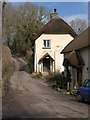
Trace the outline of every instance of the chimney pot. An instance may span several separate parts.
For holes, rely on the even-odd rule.
[[[58,12],[57,11],[54,7],[54,13]]]
[[[51,13],[50,15],[50,19],[55,19],[59,18],[58,14],[56,9],[54,7],[54,13]]]

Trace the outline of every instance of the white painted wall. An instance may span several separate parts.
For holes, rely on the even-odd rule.
[[[83,68],[83,81],[86,79],[90,79],[90,61],[89,63],[90,59],[90,56],[89,58],[90,54],[90,47],[89,47],[82,49],[80,52],[85,64],[85,66]],[[88,68],[88,69],[87,70],[87,68]]]
[[[67,34],[61,34],[63,35],[57,34],[42,34],[35,42],[35,57],[34,66],[34,70],[35,72],[39,72],[40,71],[39,68],[40,65],[38,63],[40,58],[47,53],[49,53],[51,56],[55,61],[55,70],[58,71],[62,72],[64,69],[63,64],[62,66],[63,60],[63,54],[60,54],[60,53],[68,43],[72,40],[73,40],[73,37],[71,35]],[[51,49],[43,49],[43,40],[51,40]]]
[[[89,63],[90,59],[90,47],[86,47],[88,48],[84,48],[80,50],[80,53],[85,65],[84,66],[82,72],[82,81],[84,82],[85,79],[90,79],[90,61]],[[73,84],[75,80],[76,84],[75,86],[78,87],[77,84],[77,70],[71,67],[72,70],[71,70],[72,84]],[[64,54],[65,57],[67,54]],[[88,67],[88,71],[87,69]]]

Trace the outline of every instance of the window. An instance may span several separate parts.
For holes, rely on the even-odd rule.
[[[46,48],[50,48],[51,47],[50,44],[50,40],[43,40],[43,47]]]
[[[88,80],[85,80],[83,86],[86,87],[90,87],[90,80],[86,79]]]
[[[90,81],[88,81],[85,86],[88,87],[90,87]]]

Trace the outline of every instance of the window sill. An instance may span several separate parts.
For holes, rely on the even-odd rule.
[[[44,47],[41,49],[51,49],[51,47]]]

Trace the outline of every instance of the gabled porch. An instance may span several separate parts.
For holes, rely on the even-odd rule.
[[[39,67],[39,72],[44,73],[48,73],[46,74],[50,73],[53,73],[55,70],[55,61],[53,57],[48,53],[47,53],[40,58],[38,63]]]

